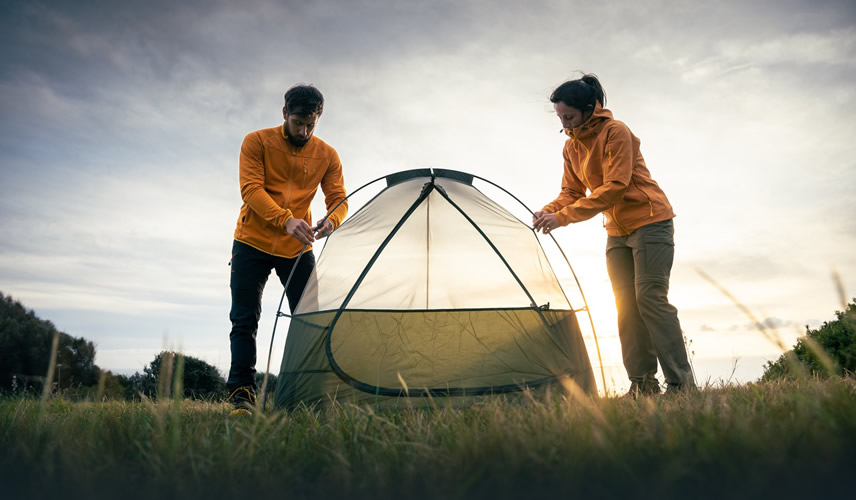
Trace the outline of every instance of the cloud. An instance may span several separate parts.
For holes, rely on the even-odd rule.
[[[641,138],[646,161],[676,207],[678,240],[674,290],[696,288],[694,273],[680,270],[699,266],[774,317],[823,317],[821,291],[805,299],[804,287],[823,291],[830,263],[838,265],[846,286],[856,289],[848,252],[856,243],[854,153],[854,6],[849,1],[666,3],[652,0],[605,6],[590,2],[400,2],[367,0],[348,2],[207,1],[130,3],[6,2],[0,17],[0,229],[0,282],[5,292],[23,296],[26,305],[55,314],[106,349],[152,351],[160,348],[160,331],[172,325],[188,333],[188,347],[213,352],[209,332],[227,329],[228,290],[226,264],[239,202],[236,169],[240,139],[251,130],[278,124],[283,90],[300,80],[315,83],[325,92],[329,105],[317,132],[340,151],[349,188],[395,170],[431,166],[471,171],[496,181],[536,208],[555,196],[561,174],[561,137],[546,95],[578,68],[600,74],[616,114]],[[560,234],[580,275],[602,289],[611,308],[599,219]],[[702,317],[699,331],[726,331],[729,326]],[[139,344],[118,346],[125,330]]]
[[[798,328],[799,326],[796,322],[776,317],[766,317],[758,323],[751,323],[744,326],[745,329],[750,330],[756,330],[763,329],[776,331],[780,329],[791,328]]]

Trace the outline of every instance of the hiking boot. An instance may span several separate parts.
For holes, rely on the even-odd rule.
[[[632,381],[630,389],[622,398],[629,399],[637,399],[640,397],[652,396],[660,393],[660,385],[656,380],[642,382]]]
[[[233,404],[234,409],[230,414],[230,416],[251,416],[255,408],[256,401],[256,397],[254,388],[250,386],[243,386],[234,390],[228,397],[228,401]]]
[[[697,389],[694,384],[667,384],[665,394],[670,396],[689,393]]]

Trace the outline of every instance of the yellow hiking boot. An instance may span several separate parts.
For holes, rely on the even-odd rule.
[[[228,401],[233,404],[234,409],[229,415],[233,417],[248,416],[252,416],[255,409],[256,397],[254,388],[250,386],[243,386],[234,390],[228,397]]]

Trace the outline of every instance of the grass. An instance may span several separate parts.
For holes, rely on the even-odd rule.
[[[271,413],[243,419],[230,418],[225,404],[192,401],[73,403],[57,397],[41,405],[38,399],[0,399],[0,467],[4,498],[243,498],[261,495],[294,498],[507,498],[560,496],[564,498],[661,498],[684,497],[699,498],[816,497],[845,491],[856,460],[856,382],[853,378],[803,379],[794,381],[705,388],[694,393],[633,400],[614,398],[590,399],[571,392],[510,399],[495,399],[464,409],[447,408],[382,411],[352,405]]]
[[[170,394],[182,394],[184,357],[169,358],[161,367],[160,402],[73,402],[51,393],[57,346],[56,336],[42,398],[0,398],[0,498],[18,498],[240,498],[266,496],[297,498],[442,498],[446,499],[575,497],[584,498],[819,498],[854,495],[849,479],[856,462],[856,377],[815,378],[804,369],[794,371],[795,378],[741,385],[710,385],[691,393],[638,399],[590,398],[571,386],[556,388],[554,393],[487,399],[467,408],[449,408],[438,399],[430,409],[379,410],[369,406],[339,405],[328,409],[304,408],[235,419],[228,416],[230,408],[222,403],[170,399]],[[766,329],[750,310],[709,277],[704,275],[739,307],[767,338],[785,347],[776,329]],[[809,349],[825,354],[820,346],[807,345]],[[103,395],[103,376],[96,394]]]

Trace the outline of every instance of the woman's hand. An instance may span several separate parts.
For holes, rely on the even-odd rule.
[[[549,234],[553,230],[560,227],[557,217],[555,214],[544,211],[538,211],[534,213],[533,220],[533,227],[536,232],[540,230],[544,234]]]

